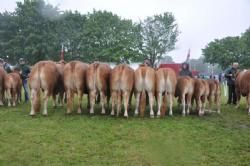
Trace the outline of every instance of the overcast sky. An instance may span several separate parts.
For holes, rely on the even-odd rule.
[[[150,16],[168,11],[173,13],[176,18],[181,33],[178,41],[176,45],[176,49],[168,54],[171,55],[176,62],[181,62],[185,60],[189,47],[191,50],[191,58],[197,58],[201,56],[201,49],[205,47],[206,44],[216,38],[220,38],[228,36],[237,36],[244,32],[250,25],[250,0],[44,0],[47,2],[64,10],[77,10],[83,14],[89,12],[93,11],[93,9],[111,11],[116,14],[117,14],[123,18],[133,19],[134,21],[143,20],[145,17]],[[7,11],[12,11],[16,8],[15,0],[0,0],[0,11],[9,10]]]

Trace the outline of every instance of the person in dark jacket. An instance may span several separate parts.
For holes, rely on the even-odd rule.
[[[25,102],[29,101],[28,89],[28,85],[27,80],[29,76],[30,71],[30,67],[28,66],[23,58],[21,58],[19,59],[19,63],[18,67],[20,71],[22,81],[23,85],[23,87],[25,95]]]
[[[4,68],[3,67],[4,65],[4,61],[1,57],[0,60],[0,67]]]
[[[222,73],[219,73],[218,79],[221,84],[222,81]]]
[[[235,88],[236,72],[237,74],[239,64],[235,62],[235,63],[232,64],[232,67],[228,68],[225,72],[225,78],[227,79],[228,91],[228,99],[227,104],[236,104],[236,97]]]
[[[192,73],[189,69],[189,64],[185,62],[181,65],[181,71],[179,73],[180,76],[188,76],[193,77],[192,74]]]
[[[8,73],[12,72],[12,66],[4,60],[5,59],[0,58],[0,66],[3,67],[4,70]]]

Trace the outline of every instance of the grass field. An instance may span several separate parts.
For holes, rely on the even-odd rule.
[[[49,106],[49,117],[44,117],[38,114],[35,118],[31,118],[28,114],[30,108],[29,104],[21,104],[14,108],[0,107],[0,165],[23,165],[27,166],[44,165],[186,165],[227,165],[250,165],[250,118],[245,109],[245,104],[242,104],[238,110],[231,106],[222,105],[222,112],[220,115],[213,113],[200,117],[192,115],[183,118],[175,106],[173,117],[166,117],[162,119],[150,119],[148,116],[144,118],[134,118],[131,113],[129,119],[111,117],[107,115],[102,116],[98,110],[95,116],[88,116],[86,108],[83,115],[74,114],[69,116],[65,116],[65,108],[53,108],[51,104]],[[95,108],[99,109],[99,105]]]

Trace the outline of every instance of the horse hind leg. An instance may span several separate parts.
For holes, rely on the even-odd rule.
[[[40,110],[40,91],[35,89],[31,89],[31,94],[30,92],[31,98],[30,97],[31,101],[30,99],[31,104],[31,108],[30,115],[33,116],[37,113],[35,112],[39,112]]]
[[[125,91],[124,94],[124,117],[128,118],[128,107],[129,103],[130,93],[129,91]]]
[[[43,114],[44,116],[48,116],[47,107],[49,96],[49,92],[50,91],[46,90],[44,92],[43,102],[44,102]]]

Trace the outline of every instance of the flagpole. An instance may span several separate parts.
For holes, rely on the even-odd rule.
[[[191,52],[190,48],[189,48],[186,60],[186,63],[189,63],[190,57],[190,52]]]

